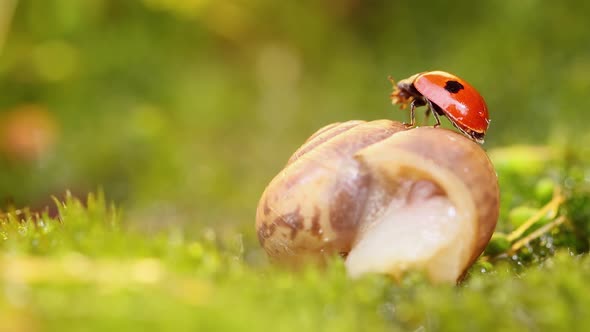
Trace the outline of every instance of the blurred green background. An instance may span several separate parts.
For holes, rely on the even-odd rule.
[[[238,228],[254,239],[254,211],[262,190],[304,139],[326,123],[356,119],[407,119],[407,114],[390,105],[388,74],[399,80],[421,71],[439,69],[452,72],[472,83],[487,100],[492,120],[485,147],[575,141],[583,144],[587,131],[590,83],[590,1],[400,1],[320,0],[298,1],[249,0],[81,0],[0,0],[0,199],[3,205],[43,207],[52,195],[62,195],[67,188],[81,195],[102,186],[107,196],[124,207],[131,219],[150,229],[179,224],[190,227]]]

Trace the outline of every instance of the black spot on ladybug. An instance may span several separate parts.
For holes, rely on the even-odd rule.
[[[451,81],[447,81],[445,87],[443,88],[449,92],[454,94],[459,92],[460,90],[464,89],[464,86],[460,83],[458,81],[450,80]]]

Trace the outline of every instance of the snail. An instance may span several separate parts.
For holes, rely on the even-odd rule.
[[[494,231],[499,212],[499,191],[496,173],[487,155],[480,146],[464,136],[447,129],[428,127],[407,128],[401,123],[388,120],[351,121],[329,125],[317,131],[293,154],[282,171],[272,180],[263,193],[256,212],[256,227],[259,240],[271,261],[293,266],[302,266],[311,262],[322,263],[336,254],[344,257],[347,274],[354,279],[368,273],[380,273],[399,278],[408,271],[419,270],[434,282],[457,282],[484,250]]]

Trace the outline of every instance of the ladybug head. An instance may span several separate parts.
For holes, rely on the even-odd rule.
[[[415,88],[413,83],[417,75],[401,80],[396,83],[390,75],[389,79],[393,86],[395,88],[390,96],[393,105],[399,104],[401,109],[405,109],[409,103],[417,97],[422,96]]]

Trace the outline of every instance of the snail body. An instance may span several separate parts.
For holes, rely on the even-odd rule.
[[[401,276],[406,270],[422,270],[434,281],[456,281],[483,251],[494,230],[499,210],[499,194],[496,174],[484,151],[476,143],[461,135],[445,129],[428,127],[408,129],[401,123],[387,120],[369,121],[352,121],[326,126],[310,137],[292,156],[283,170],[272,180],[263,193],[257,210],[256,225],[259,241],[271,259],[284,264],[296,266],[310,262],[322,262],[328,257],[338,254],[345,257],[348,274],[355,277],[371,272]]]

